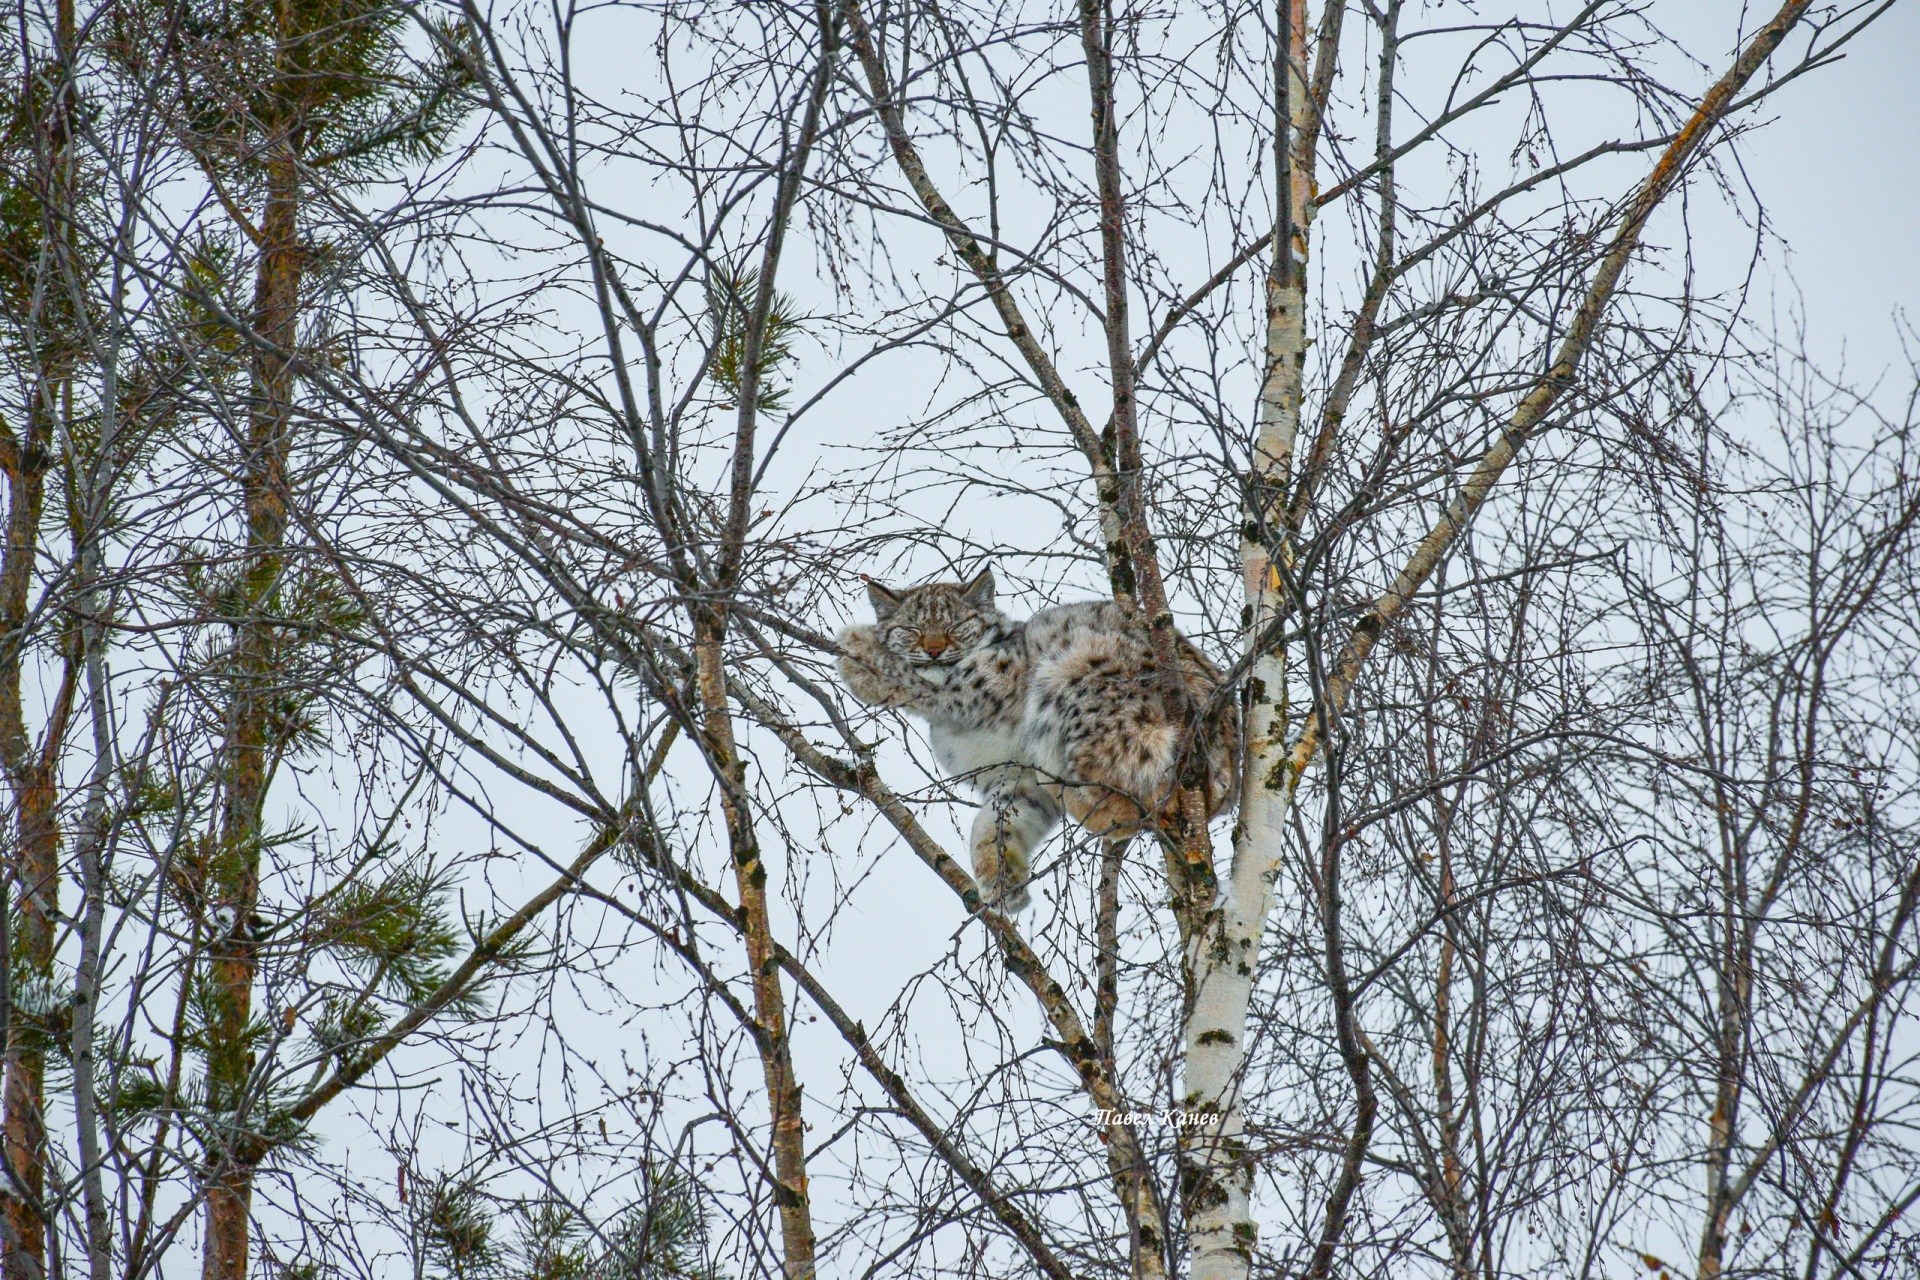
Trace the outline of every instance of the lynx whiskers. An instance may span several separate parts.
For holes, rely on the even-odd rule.
[[[839,637],[841,675],[854,697],[869,705],[902,709],[926,719],[936,759],[945,771],[970,783],[983,798],[969,839],[974,871],[990,901],[1009,913],[1027,906],[1031,854],[1065,814],[1095,835],[1119,838],[1152,829],[1170,813],[1185,748],[1202,753],[1209,817],[1228,809],[1236,798],[1240,724],[1232,699],[1217,698],[1223,676],[1183,635],[1176,638],[1184,705],[1170,706],[1143,619],[1132,609],[1107,600],[1051,607],[1019,622],[996,610],[990,569],[964,584],[938,582],[900,590],[869,584],[876,623],[848,628]]]

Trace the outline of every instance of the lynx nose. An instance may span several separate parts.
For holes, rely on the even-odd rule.
[[[951,642],[949,638],[942,636],[923,637],[922,648],[931,657],[937,658],[951,646]]]

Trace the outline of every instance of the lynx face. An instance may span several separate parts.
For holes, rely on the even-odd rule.
[[[988,637],[995,612],[992,605],[994,585],[990,570],[984,570],[967,584],[934,583],[896,591],[876,582],[868,584],[882,646],[913,667],[945,667],[957,664]]]

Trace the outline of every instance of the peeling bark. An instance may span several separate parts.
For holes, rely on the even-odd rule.
[[[1244,690],[1245,761],[1233,859],[1221,909],[1189,940],[1186,961],[1190,997],[1182,1105],[1208,1119],[1183,1133],[1182,1163],[1195,1280],[1238,1280],[1249,1272],[1258,1232],[1250,1211],[1254,1164],[1245,1144],[1241,1076],[1245,1062],[1246,1012],[1250,1004],[1259,937],[1268,912],[1296,776],[1277,781],[1271,765],[1284,749],[1290,719],[1285,650],[1279,646],[1256,655]],[[1306,273],[1318,115],[1308,81],[1305,0],[1282,0],[1282,45],[1276,68],[1276,164],[1278,189],[1274,260],[1266,281],[1266,351],[1251,469],[1246,482],[1242,558],[1248,636],[1269,635],[1292,609],[1284,588],[1291,548],[1275,527],[1285,512],[1301,420],[1306,334]]]

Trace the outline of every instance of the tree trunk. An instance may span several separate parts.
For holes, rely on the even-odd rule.
[[[14,846],[6,875],[18,902],[5,939],[7,998],[4,1110],[5,1280],[45,1275],[46,1235],[52,1222],[44,1213],[46,1129],[44,1119],[45,1048],[55,1030],[56,996],[54,964],[59,905],[61,839],[58,776],[76,670],[72,652],[36,746],[26,721],[24,693],[29,605],[35,557],[40,553],[46,477],[52,465],[56,421],[70,411],[71,350],[43,354],[38,389],[24,439],[0,442],[0,470],[5,472],[9,506],[4,551],[0,553],[0,760],[13,800]]]
[[[104,1179],[106,1161],[94,1020],[99,1005],[106,937],[107,875],[111,835],[110,794],[117,762],[105,658],[109,592],[102,587],[106,517],[119,456],[118,439],[122,424],[117,363],[119,317],[116,306],[100,360],[102,421],[97,445],[84,473],[79,443],[68,437],[69,471],[84,475],[84,483],[73,486],[85,496],[72,526],[76,541],[78,617],[74,624],[76,678],[84,680],[94,754],[74,859],[82,900],[78,923],[79,949],[73,981],[72,1086],[84,1216],[88,1280],[111,1280],[113,1259],[111,1212]]]
[[[1718,826],[1721,849],[1715,1001],[1718,1022],[1715,1039],[1715,1089],[1705,1154],[1706,1200],[1695,1271],[1701,1280],[1721,1275],[1736,1196],[1732,1184],[1733,1160],[1743,1105],[1751,986],[1750,927],[1756,916],[1747,900],[1747,845],[1730,819],[1732,803],[1723,784],[1715,788],[1721,816]],[[1815,1232],[1827,1229],[1823,1224],[1815,1224]]]
[[[1472,1235],[1459,1150],[1461,1122],[1453,1086],[1454,1071],[1452,997],[1456,951],[1452,921],[1445,922],[1438,933],[1439,952],[1434,982],[1431,1046],[1439,1167],[1432,1201],[1447,1233],[1454,1280],[1473,1280]],[[1437,802],[1439,900],[1442,911],[1450,911],[1456,903],[1450,822],[1446,802]],[[1437,759],[1432,764],[1434,776],[1439,776]]]
[[[19,773],[8,767],[16,809],[14,865],[8,871],[19,892],[6,964],[10,991],[4,1090],[4,1151],[7,1166],[5,1280],[38,1280],[46,1274],[45,1158],[46,1132],[44,1113],[45,1050],[52,1010],[54,922],[58,912],[58,831],[52,786],[36,766]],[[19,656],[16,648],[6,664],[4,698],[10,720],[19,700]]]
[[[1195,1280],[1225,1280],[1247,1276],[1256,1239],[1250,1204],[1254,1166],[1245,1145],[1240,1076],[1260,931],[1267,913],[1297,774],[1284,772],[1289,719],[1285,650],[1276,646],[1257,653],[1244,694],[1245,755],[1240,814],[1222,920],[1189,942],[1187,962],[1193,998],[1186,1032],[1184,1105],[1204,1122],[1183,1131],[1182,1182],[1187,1204]],[[1257,431],[1246,489],[1247,519],[1242,555],[1249,638],[1265,635],[1288,611],[1282,577],[1289,566],[1274,558],[1276,527],[1288,504],[1288,486],[1300,426],[1305,352],[1306,268],[1312,202],[1311,142],[1312,120],[1306,81],[1305,0],[1283,0],[1282,52],[1276,68],[1278,204],[1273,265],[1266,283],[1267,334]]]
[[[12,920],[0,920],[5,1052],[0,1154],[4,1154],[4,1234],[0,1236],[0,1271],[7,1280],[37,1280],[46,1274],[47,1236],[51,1223],[45,1203],[46,1128],[44,1115],[45,1049],[54,1008],[54,952],[60,870],[57,771],[63,716],[50,714],[44,743],[36,750],[27,727],[23,697],[29,599],[40,542],[47,472],[52,466],[59,416],[71,412],[72,339],[69,238],[74,201],[69,140],[74,92],[71,73],[76,22],[71,0],[60,0],[55,9],[54,59],[38,72],[54,80],[46,123],[42,200],[46,227],[32,284],[36,327],[32,395],[22,438],[8,432],[0,447],[9,498],[3,558],[0,562],[0,759],[12,794],[15,846],[6,875],[18,904]],[[15,997],[29,993],[29,1007],[23,1010]]]
[[[208,1103],[221,1134],[209,1155],[204,1270],[205,1280],[245,1280],[254,1161],[246,1159],[248,1096],[253,1064],[247,1037],[257,960],[252,924],[258,904],[264,809],[274,757],[271,718],[275,698],[274,629],[271,620],[283,565],[288,503],[287,465],[291,433],[293,372],[303,260],[298,228],[298,176],[293,158],[283,152],[269,159],[251,323],[256,339],[250,370],[251,397],[241,478],[247,545],[237,590],[243,606],[233,643],[219,826],[206,894],[211,913],[208,970],[212,1003],[208,1034]]]
[[[13,802],[14,846],[6,875],[16,899],[6,938],[7,1011],[4,1088],[5,1224],[5,1280],[37,1280],[46,1274],[44,1051],[51,1027],[55,922],[58,918],[59,838],[56,789],[26,726],[23,698],[27,616],[33,564],[38,549],[53,416],[37,394],[23,441],[8,441],[3,458],[9,501],[4,560],[0,565],[0,752]],[[41,390],[50,398],[53,379],[43,377]]]
[[[773,1192],[781,1228],[786,1280],[811,1280],[815,1273],[815,1245],[806,1172],[802,1092],[791,1058],[788,1023],[779,975],[779,961],[767,907],[766,871],[745,797],[745,769],[735,741],[724,674],[722,622],[709,611],[702,618],[696,643],[697,683],[701,702],[703,735],[712,766],[721,783],[721,797],[752,980],[757,1046],[762,1063],[771,1117],[775,1181]]]

